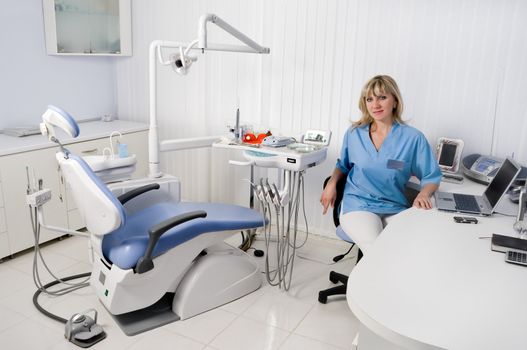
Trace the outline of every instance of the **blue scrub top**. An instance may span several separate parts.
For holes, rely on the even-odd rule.
[[[410,126],[397,123],[394,123],[379,151],[377,151],[369,135],[370,125],[358,127],[350,127],[345,133],[342,146],[341,157],[337,161],[336,167],[347,176],[342,205],[341,213],[346,213],[352,211],[367,211],[380,214],[392,214],[400,212],[410,206],[404,194],[405,186],[412,174],[421,180],[421,186],[430,183],[439,184],[442,174],[430,145],[424,135],[418,130]]]

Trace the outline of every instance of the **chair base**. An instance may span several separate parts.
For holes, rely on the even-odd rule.
[[[334,271],[330,271],[329,280],[333,283],[342,283],[342,285],[336,286],[325,290],[319,291],[318,300],[321,304],[326,304],[329,296],[336,295],[345,295],[347,291],[348,276],[342,274]],[[363,255],[362,251],[359,248],[357,256],[357,263],[359,262]]]
[[[181,318],[171,310],[174,296],[174,293],[166,293],[160,300],[153,305],[144,309],[139,310],[119,315],[114,315],[110,313],[115,321],[124,333],[129,336],[133,336],[179,320]]]
[[[262,281],[261,272],[255,260],[244,252],[223,242],[205,250],[206,254],[195,261],[177,287],[173,303],[173,312],[177,314],[184,320],[242,297],[260,288]]]
[[[330,273],[329,279],[332,283],[336,283],[340,282],[344,284],[337,286],[324,290],[320,291],[318,297],[318,301],[324,305],[327,301],[328,296],[337,295],[345,295],[347,287],[348,276],[338,273],[332,270]]]

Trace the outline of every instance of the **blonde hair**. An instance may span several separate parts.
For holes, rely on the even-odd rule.
[[[361,119],[352,123],[353,128],[371,124],[374,120],[367,110],[366,103],[367,97],[371,95],[378,96],[388,93],[393,95],[396,105],[393,111],[392,117],[392,121],[396,122],[400,124],[404,124],[402,118],[403,106],[403,102],[401,94],[396,82],[393,78],[387,75],[377,75],[372,78],[366,83],[361,92],[359,103],[359,108],[362,114]]]

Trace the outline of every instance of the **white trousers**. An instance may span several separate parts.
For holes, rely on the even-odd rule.
[[[340,215],[340,224],[345,233],[353,240],[366,256],[368,250],[380,234],[381,232],[388,223],[393,215],[377,214],[365,211],[353,211]]]

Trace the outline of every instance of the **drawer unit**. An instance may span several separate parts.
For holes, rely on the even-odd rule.
[[[0,180],[0,207],[4,208],[4,198],[2,186],[2,182]]]
[[[0,134],[0,258],[11,255],[33,246],[34,241],[28,207],[25,198],[28,186],[28,176],[33,187],[40,179],[44,188],[49,188],[52,192],[51,200],[44,206],[45,223],[49,225],[77,230],[85,226],[64,182],[58,167],[55,157],[58,147],[54,145],[50,146],[41,135],[24,138],[16,138]],[[88,122],[80,125],[81,135],[78,139],[68,141],[64,143],[66,148],[80,156],[95,154],[102,154],[102,150],[109,145],[109,136],[112,131],[119,130],[123,135],[120,142],[128,144],[128,150],[130,154],[136,154],[137,163],[134,177],[142,177],[146,175],[148,167],[148,133],[147,128],[144,124],[122,121],[115,121],[110,123],[98,122]],[[41,229],[41,243],[63,235],[58,232]]]
[[[0,207],[0,233],[3,233],[7,231],[7,226],[6,222],[5,209],[2,207]]]
[[[4,203],[4,198],[3,193],[2,184],[0,181],[0,233],[6,232],[7,230],[6,218],[5,214]],[[1,251],[1,247],[0,249]]]

